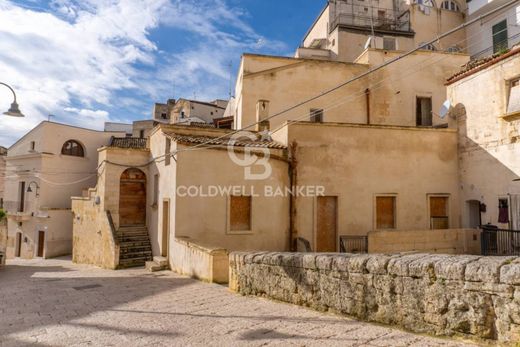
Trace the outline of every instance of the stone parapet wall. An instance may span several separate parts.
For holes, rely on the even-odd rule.
[[[173,271],[208,282],[215,283],[228,283],[229,268],[228,251],[225,249],[204,244],[204,243],[185,238],[176,238],[172,243],[170,249],[170,263]]]
[[[520,257],[494,257],[443,255],[429,254],[365,255],[309,253],[274,253],[260,252],[256,253],[230,253],[230,289],[245,295],[261,295],[277,300],[310,307],[319,310],[329,310],[368,321],[394,325],[416,332],[438,335],[461,335],[469,338],[498,340],[507,343],[520,342]]]
[[[368,253],[392,253],[413,252],[451,254],[466,254],[481,255],[480,231],[477,229],[459,229],[427,230],[394,230],[374,231],[368,232]]]

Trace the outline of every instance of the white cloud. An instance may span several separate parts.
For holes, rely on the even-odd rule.
[[[192,90],[200,97],[214,97],[222,94],[222,87],[227,85],[229,60],[233,59],[236,71],[241,51],[258,49],[257,42],[272,49],[284,49],[283,45],[260,36],[243,20],[243,10],[229,7],[223,0],[71,0],[34,1],[34,5],[23,7],[15,2],[0,0],[0,80],[11,84],[17,90],[20,107],[27,117],[23,120],[0,116],[0,144],[7,145],[51,114],[72,124],[99,127],[102,122],[115,118],[107,112],[121,107],[134,108],[137,116],[145,109],[149,109],[158,98],[171,94],[173,80],[177,81],[177,90],[185,94]],[[197,40],[174,56],[161,50],[150,38],[150,31],[159,26],[167,26],[196,36]],[[0,110],[7,109],[12,99],[7,89],[0,86]],[[42,3],[51,9],[42,9],[37,6]]]

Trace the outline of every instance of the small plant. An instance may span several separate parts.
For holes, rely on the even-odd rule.
[[[0,209],[0,221],[2,221],[6,216],[6,214],[3,209]]]

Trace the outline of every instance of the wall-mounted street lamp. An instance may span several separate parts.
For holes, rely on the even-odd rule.
[[[31,181],[29,184],[27,189],[27,193],[31,193],[33,191],[31,187],[31,185],[33,185],[34,183],[35,189],[35,193],[36,191],[35,197],[39,197],[39,190],[40,188],[36,181]]]
[[[9,110],[3,113],[5,115],[15,117],[26,117],[21,112],[18,105],[15,92],[14,89],[7,84],[2,82],[0,82],[0,84],[5,86],[13,92],[14,99]]]

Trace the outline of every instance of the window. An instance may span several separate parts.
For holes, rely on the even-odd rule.
[[[171,161],[171,153],[170,155],[171,149],[171,139],[167,138],[166,137],[165,150],[165,154],[164,152],[165,158],[165,166],[166,166],[170,165]]]
[[[396,39],[392,37],[384,37],[383,40],[383,49],[386,50],[396,50]]]
[[[18,191],[19,199],[18,212],[24,212],[25,210],[25,188],[26,184],[24,181],[20,181],[22,182],[19,182],[19,193]]]
[[[414,2],[420,5],[431,7],[435,7],[434,6],[433,0],[415,0]]]
[[[451,11],[455,11],[459,12],[460,10],[460,8],[458,4],[452,0],[447,0],[442,2],[441,7],[443,9],[449,10]]]
[[[144,137],[145,132],[142,128],[139,132],[139,136],[140,138],[144,138],[145,136]]]
[[[84,157],[84,150],[82,145],[78,142],[74,140],[70,140],[66,142],[65,142],[62,148],[61,154],[64,155],[80,157]]]
[[[509,92],[507,110],[506,114],[509,115],[516,115],[520,114],[520,78],[512,79],[509,83]]]
[[[498,223],[507,224],[510,222],[509,217],[509,200],[506,198],[500,198],[498,202],[499,202],[498,207]]]
[[[162,113],[161,116],[162,119],[167,119],[167,114],[166,113]]]
[[[30,144],[30,151],[34,151],[35,149],[35,141],[31,141]]]
[[[154,176],[154,180],[153,185],[154,183],[153,190],[153,206],[155,206],[155,208],[158,204],[159,194],[159,174],[155,174]]]
[[[430,220],[430,228],[435,230],[440,229],[449,229],[449,208],[448,203],[450,198],[446,196],[429,196]]]
[[[396,229],[396,196],[376,196],[376,229]]]
[[[229,223],[230,227],[230,231],[251,231],[251,206],[252,200],[251,196],[230,196],[230,221]]]
[[[185,113],[183,110],[181,113],[181,119],[185,118]]]
[[[493,52],[495,53],[499,52],[508,48],[508,39],[507,20],[503,20],[492,27],[493,42]]]
[[[429,97],[417,97],[416,102],[416,126],[432,126],[432,99]]]
[[[310,112],[310,121],[315,123],[319,123],[323,122],[323,109],[311,109]]]

